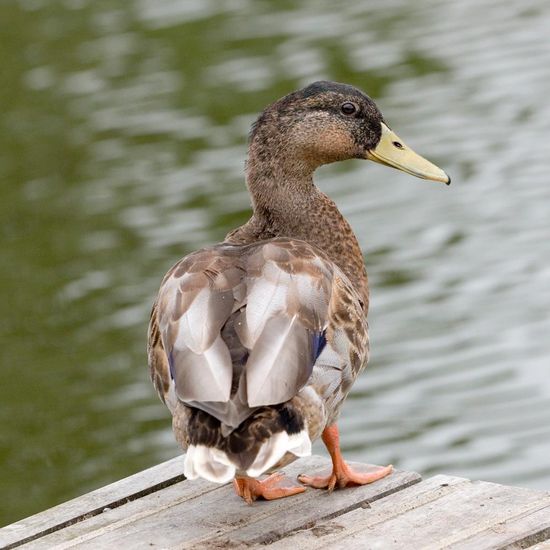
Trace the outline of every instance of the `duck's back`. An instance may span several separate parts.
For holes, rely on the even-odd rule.
[[[149,362],[152,378],[161,397],[172,411],[176,436],[187,450],[186,475],[191,478],[199,476],[216,481],[228,481],[238,472],[257,476],[284,461],[310,453],[311,441],[336,417],[340,404],[367,358],[368,348],[367,325],[359,298],[346,276],[318,249],[303,241],[279,238],[248,245],[222,244],[193,253],[176,264],[165,277],[152,313],[149,337]]]

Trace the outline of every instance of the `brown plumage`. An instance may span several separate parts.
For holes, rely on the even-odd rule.
[[[391,466],[365,478],[351,471],[340,458],[335,424],[341,406],[355,379],[367,363],[369,346],[367,316],[369,302],[368,281],[361,250],[352,229],[333,202],[313,185],[312,173],[320,165],[350,158],[369,158],[426,178],[449,182],[446,174],[408,149],[387,126],[372,99],[351,86],[321,81],[284,97],[264,110],[252,128],[246,171],[248,188],[252,197],[253,215],[247,223],[229,233],[223,243],[193,253],[178,262],[165,276],[151,315],[148,350],[151,378],[162,400],[172,411],[175,436],[186,451],[185,475],[223,482],[235,477],[235,491],[249,501],[259,496],[278,499],[303,489],[281,487],[277,476],[261,482],[250,479],[310,453],[311,441],[322,435],[333,458],[334,474],[325,480],[303,477],[302,482],[317,487],[366,483],[390,473]]]

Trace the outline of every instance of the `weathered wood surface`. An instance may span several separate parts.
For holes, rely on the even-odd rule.
[[[52,531],[57,530],[88,517],[102,513],[105,508],[114,508],[152,492],[157,491],[166,486],[185,480],[183,473],[183,463],[184,457],[180,456],[133,475],[74,499],[0,529],[0,549],[10,548],[12,544],[20,543],[28,539],[36,538]]]
[[[422,481],[417,473],[399,471],[374,484],[332,493],[310,489],[300,495],[272,502],[259,501],[250,506],[234,495],[231,485],[220,486],[202,481],[185,481],[181,474],[183,461],[180,457],[0,530],[0,547],[29,549],[56,548],[108,549],[129,548],[259,548],[269,545],[275,549],[345,548],[378,549],[457,548],[461,549],[514,548],[550,549],[546,542],[550,537],[550,493],[529,490],[441,475]],[[300,472],[315,472],[328,467],[328,459],[312,457],[292,464],[285,470],[291,480]]]
[[[292,548],[296,550],[316,548],[344,548],[348,550],[373,548],[394,549],[418,548],[429,549],[451,548],[455,549],[526,548],[550,537],[550,494],[531,490],[443,475],[438,475],[371,504],[369,510],[357,509],[295,534],[276,544],[272,548]]]

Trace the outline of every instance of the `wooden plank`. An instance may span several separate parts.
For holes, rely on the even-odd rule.
[[[102,513],[105,508],[115,508],[151,492],[157,491],[165,487],[184,480],[183,471],[183,456],[179,456],[101,488],[24,519],[0,529],[0,547],[4,550],[10,549],[88,518]]]
[[[278,539],[298,529],[303,529],[322,519],[328,519],[385,496],[419,481],[421,476],[414,473],[397,471],[390,476],[373,484],[331,493],[310,489],[303,494],[272,502],[257,501],[250,507],[235,495],[230,484],[221,486],[201,481],[187,481],[144,496],[125,505],[75,524],[25,545],[25,549],[55,548],[61,550],[67,548],[92,549],[96,550],[126,547],[135,549],[156,547],[167,548],[210,548],[220,546],[260,545]],[[329,466],[329,460],[319,457],[312,457],[296,462],[285,469],[290,479],[303,471],[313,472]]]
[[[472,482],[465,479],[446,476],[436,476],[373,503],[369,509],[357,509],[330,521],[317,522],[313,527],[299,532],[273,545],[274,549],[291,547],[295,550],[318,548],[338,548],[367,550],[378,548],[398,550],[413,548],[432,550],[444,548],[470,549],[474,550],[496,548],[523,548],[548,538],[550,526],[550,494],[521,488],[508,487],[486,482]]]
[[[473,547],[482,548],[497,548],[501,550],[513,550],[521,548],[528,548],[532,550],[532,546],[547,541],[546,548],[550,549],[550,501],[541,508],[533,510],[528,510],[524,513],[503,521],[491,524],[485,531],[477,533],[470,539],[464,542]],[[451,548],[462,548],[463,542],[451,546]]]

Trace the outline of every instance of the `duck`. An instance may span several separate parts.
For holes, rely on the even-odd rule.
[[[428,180],[450,184],[450,177],[441,169],[416,153],[389,127],[373,99],[353,85],[319,80],[268,105],[252,126],[245,169],[247,187],[251,197],[252,215],[245,224],[229,232],[223,242],[195,251],[177,262],[164,277],[150,316],[147,350],[151,381],[171,413],[174,436],[185,452],[184,475],[189,480],[201,478],[218,483],[233,482],[235,493],[249,504],[258,499],[273,500],[304,492],[307,487],[329,490],[372,483],[393,473],[390,465],[363,472],[352,468],[341,455],[337,422],[343,402],[369,358],[369,288],[363,254],[355,233],[334,202],[314,184],[313,173],[319,166],[350,159],[370,160]],[[298,484],[289,482],[279,470],[297,458],[310,455],[312,442],[321,437],[333,463],[329,475],[299,475]]]

